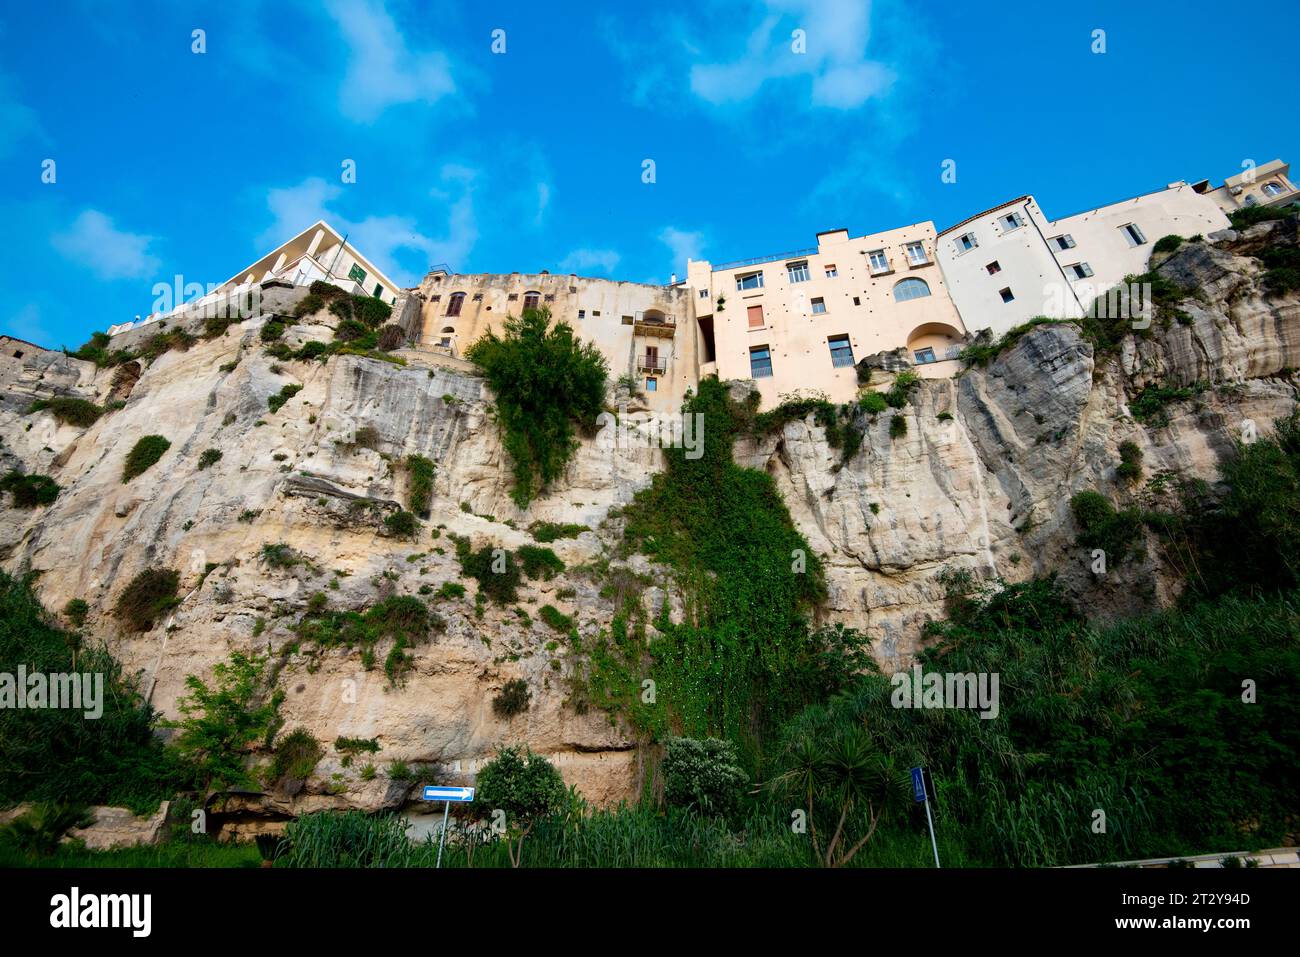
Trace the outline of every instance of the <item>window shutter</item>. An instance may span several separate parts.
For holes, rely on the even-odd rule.
[[[1064,237],[1066,248],[1075,248],[1076,243],[1071,234],[1066,234]]]
[[[1144,243],[1147,241],[1145,236],[1141,229],[1136,224],[1132,224],[1131,228],[1137,236],[1139,243]]]
[[[1091,277],[1095,274],[1089,264],[1085,262],[1080,264],[1084,277]]]
[[[763,326],[763,313],[761,305],[752,305],[748,307],[748,323],[750,328],[758,328]]]

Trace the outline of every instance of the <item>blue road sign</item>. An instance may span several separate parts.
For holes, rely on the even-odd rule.
[[[423,799],[427,801],[472,802],[474,797],[475,789],[471,787],[426,786],[423,791]]]
[[[911,774],[914,793],[914,799],[917,803],[926,801],[927,797],[923,773],[923,768],[919,767],[911,768]]]

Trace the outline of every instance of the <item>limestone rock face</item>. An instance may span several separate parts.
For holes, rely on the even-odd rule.
[[[256,320],[181,352],[167,352],[130,378],[54,353],[0,362],[0,465],[52,475],[64,489],[51,506],[30,510],[0,507],[0,560],[8,570],[38,569],[41,598],[54,611],[76,596],[89,602],[88,636],[107,641],[162,714],[174,719],[187,674],[203,675],[235,650],[269,655],[282,691],[284,730],[307,729],[326,753],[306,782],[275,782],[235,803],[268,821],[323,807],[411,807],[420,778],[466,784],[500,744],[523,743],[551,759],[590,801],[606,804],[637,794],[639,765],[634,735],[602,712],[581,713],[569,702],[569,641],[538,618],[546,603],[573,617],[584,640],[609,626],[615,607],[602,593],[603,569],[620,537],[615,510],[649,483],[664,457],[643,435],[644,413],[622,415],[624,430],[583,439],[563,479],[525,511],[512,503],[510,468],[484,382],[459,364],[419,350],[402,350],[406,366],[362,356],[337,356],[326,362],[278,362],[264,353]],[[1042,324],[954,380],[921,380],[904,408],[858,418],[863,445],[847,462],[810,415],[766,436],[737,441],[736,460],[772,474],[801,532],[825,562],[830,593],[822,617],[866,630],[884,667],[902,666],[917,649],[925,620],[944,615],[944,570],[964,570],[978,583],[1054,573],[1085,607],[1100,616],[1127,614],[1172,599],[1178,586],[1151,541],[1145,555],[1095,573],[1094,556],[1078,545],[1068,500],[1081,489],[1097,489],[1121,506],[1138,501],[1142,490],[1116,478],[1120,443],[1131,439],[1144,452],[1143,472],[1214,479],[1223,455],[1294,408],[1297,391],[1289,371],[1300,366],[1300,298],[1268,292],[1250,243],[1294,242],[1294,223],[1214,243],[1185,243],[1158,267],[1162,276],[1195,291],[1178,305],[1186,319],[1127,338],[1117,355],[1098,356],[1074,323]],[[388,595],[425,595],[444,624],[411,649],[411,668],[396,681],[384,672],[385,644],[367,661],[360,648],[313,648],[294,628],[316,593],[336,610],[363,610]],[[528,526],[538,520],[582,524],[591,530],[550,544],[568,567],[551,581],[524,581],[516,608],[475,602],[477,583],[462,576],[451,535],[510,550],[533,542]],[[152,566],[179,570],[182,600],[167,619],[143,634],[126,633],[110,611],[130,578]],[[433,501],[415,541],[393,538],[382,519],[409,503],[408,455],[436,462]],[[87,429],[60,423],[48,412],[28,413],[32,400],[55,395],[124,400]],[[123,460],[138,438],[155,433],[172,443],[160,462],[124,485]],[[681,595],[664,570],[635,555],[626,564],[655,580],[644,600],[680,616]],[[528,682],[530,705],[515,717],[497,715],[492,700],[514,678]],[[1161,420],[1136,421],[1130,403],[1156,388],[1187,391],[1163,405]],[[330,338],[327,315],[291,323],[285,341]],[[338,737],[376,739],[380,751],[347,759],[333,747]],[[274,413],[267,400],[294,383],[303,387]],[[464,597],[435,598],[447,581],[465,586]],[[263,546],[284,544],[292,561],[276,561]],[[906,421],[906,433],[890,437],[895,415]],[[204,469],[198,463],[209,448],[221,456]]]

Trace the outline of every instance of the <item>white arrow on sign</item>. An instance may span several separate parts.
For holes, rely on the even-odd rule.
[[[475,789],[471,787],[460,787],[426,786],[423,791],[423,799],[427,801],[472,802],[474,797]]]

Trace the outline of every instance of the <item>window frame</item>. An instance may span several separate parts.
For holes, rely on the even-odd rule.
[[[788,280],[792,285],[806,282],[811,280],[811,272],[808,261],[805,259],[786,263]]]
[[[839,334],[832,336],[828,336],[827,341],[833,368],[849,368],[854,367],[856,363],[851,340],[849,334]],[[846,354],[848,362],[843,361]],[[837,345],[843,346],[837,350]]]
[[[774,377],[774,371],[770,346],[764,345],[751,347],[749,353],[751,368],[751,378],[756,379]],[[766,363],[766,374],[758,374],[757,370],[763,368],[763,363]],[[757,358],[760,365],[754,365]],[[760,359],[759,353],[763,354]]]
[[[904,244],[904,252],[910,266],[914,267],[926,265],[929,265],[931,261],[923,241],[911,241]],[[918,250],[922,258],[918,259],[913,255],[913,250]]]
[[[932,292],[927,282],[923,279],[913,276],[907,276],[895,283],[891,291],[895,302],[900,304],[931,296]],[[914,295],[909,294],[904,298],[899,297],[899,289],[916,289],[921,287],[925,290]]]
[[[741,292],[764,288],[764,272],[761,270],[758,271],[735,276],[736,287],[736,291]],[[745,280],[755,279],[757,280],[753,285],[745,286]]]

